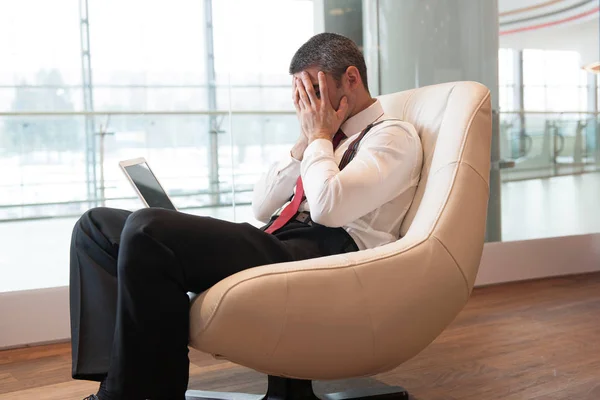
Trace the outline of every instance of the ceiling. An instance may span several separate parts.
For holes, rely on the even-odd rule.
[[[580,52],[583,64],[599,60],[599,21],[600,17],[598,0],[499,0],[500,46],[507,48],[531,48],[565,50],[571,50]]]
[[[599,5],[598,0],[499,0],[500,28],[501,35],[548,28],[561,25],[570,25],[584,23],[593,20],[598,20],[599,16]]]

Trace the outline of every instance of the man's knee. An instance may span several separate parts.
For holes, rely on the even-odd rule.
[[[129,212],[124,210],[102,207],[97,207],[89,210],[82,214],[82,215],[74,225],[72,237],[72,245],[79,247],[87,247],[92,242],[105,246],[108,243],[118,243],[125,219]]]
[[[169,211],[158,208],[144,208],[134,212],[127,218],[123,233],[124,239],[129,236],[142,233],[158,233],[166,229]]]
[[[114,217],[115,213],[121,212],[121,210],[114,209],[105,207],[95,207],[84,212],[75,225],[75,229],[83,229],[84,231],[88,231],[92,228],[98,226],[100,222],[110,219]]]
[[[102,219],[103,215],[107,215],[110,209],[102,207],[96,207],[88,210],[82,214],[75,224],[73,229],[72,240],[73,244],[79,244],[83,235],[87,237],[91,236],[93,230],[97,229],[97,221]]]
[[[125,223],[121,240],[122,245],[125,246],[130,244],[141,237],[151,237],[156,240],[160,241],[164,234],[168,234],[169,227],[170,211],[158,208],[145,208],[134,212],[128,217]]]
[[[148,266],[142,266],[137,259],[138,255],[147,255],[148,246],[156,246],[163,240],[164,236],[169,234],[168,229],[168,211],[156,208],[144,208],[133,213],[128,217],[123,230],[121,240],[121,254],[124,258],[123,262],[118,262],[119,276],[123,276],[137,273],[139,269],[147,271]]]

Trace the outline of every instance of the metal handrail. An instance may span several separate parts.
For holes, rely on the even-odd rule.
[[[167,181],[179,179],[207,179],[209,174],[204,174],[202,175],[186,175],[185,177],[170,175],[168,175],[161,177],[161,181]],[[64,182],[53,182],[53,184],[60,185],[85,184],[87,180],[83,179],[75,179]],[[251,172],[240,171],[236,172],[236,176],[246,177],[250,177],[255,176],[261,172],[259,171]],[[32,181],[27,183],[28,186],[41,186],[46,185],[49,183],[42,181]],[[14,184],[0,184],[0,188],[19,186]],[[114,178],[106,179],[105,178],[105,182],[116,182],[119,180]],[[230,181],[224,180],[220,180],[220,184],[229,182]],[[107,189],[109,188],[107,185]]]
[[[72,200],[52,202],[38,203],[3,204],[0,204],[0,209],[16,208],[23,207],[36,207],[58,205],[69,205],[74,204],[95,203],[105,201],[134,200],[139,198],[135,196],[123,196],[119,197],[108,197],[103,199],[99,198],[79,200]],[[227,194],[231,193],[230,187],[229,189],[217,192],[208,191],[190,192],[186,193],[170,194],[169,197],[174,198],[180,198],[203,195],[222,194]],[[253,188],[235,188],[235,194],[252,192]]]
[[[596,111],[534,111],[516,110],[511,111],[500,111],[500,114],[513,115],[531,114],[532,115],[557,115],[568,114],[566,115],[579,114],[593,115],[597,116],[600,115],[600,112]]]
[[[211,111],[201,110],[179,111],[127,111],[112,110],[108,111],[13,111],[8,112],[4,111],[0,111],[0,117],[27,116],[98,116],[137,115],[205,115],[209,116],[214,115],[296,115],[295,111],[287,110],[239,110],[233,111],[219,110]]]
[[[180,110],[176,111],[164,110],[132,111],[114,110],[108,110],[104,111],[0,111],[0,117],[29,116],[35,117],[38,116],[105,116],[109,115],[113,116],[124,115],[128,116],[143,115],[204,115],[208,116],[215,115],[294,115],[297,113],[293,110],[216,110],[212,111],[206,110]],[[599,116],[600,112],[596,111],[538,111],[512,110],[510,111],[500,111],[499,114],[512,115],[519,115],[523,114],[538,115],[582,115],[580,114]]]
[[[208,88],[213,87],[226,89],[230,87],[234,89],[242,88],[246,89],[250,88],[261,89],[265,88],[268,89],[278,88],[285,89],[290,89],[290,84],[233,84],[218,84],[214,85],[204,84],[117,84],[113,83],[109,84],[94,83],[94,89],[187,89]],[[59,85],[47,84],[22,84],[12,85],[0,84],[0,89],[70,89],[82,89],[86,86],[82,84],[63,84]]]
[[[233,111],[221,110],[216,110],[212,111],[202,110],[175,111],[163,110],[133,111],[113,110],[108,110],[104,111],[0,111],[0,117],[26,117],[77,116],[86,117],[114,115],[294,115],[297,113],[292,110],[237,110]],[[599,111],[537,111],[513,110],[511,111],[500,111],[500,114],[511,115],[531,114],[532,115],[560,115],[565,114],[570,115],[575,114],[600,115]]]
[[[32,221],[55,219],[71,218],[80,217],[81,213],[68,213],[70,214],[51,215],[35,216],[12,218],[0,219],[0,223]],[[178,207],[178,210],[182,211],[185,210],[189,210],[211,208],[224,208],[233,206],[232,202],[221,203],[212,205],[211,204],[185,207]],[[236,201],[235,206],[248,206],[252,204],[249,202],[240,202]]]

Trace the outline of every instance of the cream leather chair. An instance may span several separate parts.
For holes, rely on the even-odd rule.
[[[401,240],[375,249],[305,261],[257,267],[228,277],[196,298],[191,308],[190,342],[192,347],[269,375],[269,390],[266,399],[317,399],[312,390],[311,380],[331,380],[372,375],[391,370],[420,352],[448,326],[467,302],[475,280],[483,248],[489,185],[491,126],[490,94],[487,88],[475,82],[456,82],[421,88],[379,97],[387,113],[413,123],[422,139],[424,158],[421,180],[414,201],[401,227]],[[404,399],[409,397],[402,388],[394,387],[374,392],[364,391],[326,395],[326,399]],[[188,399],[260,399],[264,396],[188,391]]]

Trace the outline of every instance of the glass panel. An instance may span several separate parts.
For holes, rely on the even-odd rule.
[[[0,85],[6,85],[56,83],[55,81],[47,82],[39,75],[43,71],[57,71],[61,78],[61,83],[68,84],[81,84],[81,59],[79,29],[79,0],[19,0],[17,1],[0,1]]]
[[[69,112],[81,110],[83,101],[83,95],[80,86],[68,86],[58,85],[50,87],[46,86],[31,85],[23,86],[19,85],[10,88],[0,89],[0,109],[12,112],[42,111],[55,112]]]
[[[154,85],[174,84],[185,85],[206,83],[206,67],[204,31],[204,2],[195,0],[150,1],[138,0],[89,0],[91,58],[93,65],[93,80],[95,84],[114,84],[129,85],[133,84]]]
[[[499,96],[500,110],[505,111],[510,111],[514,110],[514,94],[515,88],[511,86],[499,86]]]
[[[553,111],[557,112],[566,111],[586,111],[587,107],[587,98],[582,102],[580,86],[548,86],[545,93],[546,101],[546,111]]]
[[[0,184],[2,191],[0,198],[0,221],[21,218],[41,217],[67,213],[72,207],[62,204],[49,204],[53,203],[76,202],[85,200],[85,181],[83,161],[83,122],[81,118],[72,116],[58,117],[9,117],[1,119],[3,128],[0,132],[0,142],[3,150],[0,159]]]
[[[232,126],[234,134],[233,163],[233,174],[235,178],[236,196],[236,216],[238,220],[250,221],[257,225],[263,225],[254,219],[250,212],[249,206],[251,202],[251,190],[255,183],[266,168],[286,155],[290,150],[300,133],[298,122],[294,112],[289,111],[288,115],[279,114],[273,115],[266,114],[260,117],[252,116],[234,116]]]
[[[163,111],[206,110],[208,107],[208,88],[204,85],[199,85],[194,87],[188,87],[184,86],[180,87],[170,86],[159,87],[155,86],[137,87],[100,86],[94,89],[94,106],[96,111]]]
[[[119,160],[144,156],[177,206],[187,212],[260,224],[252,218],[250,203],[253,184],[265,168],[288,151],[300,132],[291,101],[288,65],[296,49],[313,34],[313,5],[312,1],[278,0],[249,2],[240,0],[213,1],[212,25],[206,21],[204,0],[178,0],[167,2],[89,0],[89,12],[94,112],[111,111],[87,117],[77,113],[84,110],[79,0],[59,0],[51,2],[28,0],[0,4],[0,110],[26,114],[0,117],[0,170],[7,172],[0,175],[0,236],[15,238],[0,260],[0,291],[66,285],[68,277],[68,250],[71,230],[78,216],[92,206],[101,205],[135,210],[143,205],[118,167]],[[211,108],[206,30],[213,26],[215,105]],[[27,115],[31,112],[61,112],[67,115]],[[39,253],[27,251],[20,243],[35,246]],[[95,180],[88,182],[87,170],[97,173]],[[23,265],[22,273],[14,273],[16,264]],[[43,263],[44,272],[34,269]],[[10,269],[10,279],[4,279]]]
[[[68,252],[64,251],[68,243],[73,221],[59,219],[27,221],[27,218],[59,215],[72,212],[72,207],[78,208],[77,201],[85,197],[85,168],[81,168],[83,157],[83,121],[81,117],[69,116],[9,116],[0,118],[0,211],[0,236],[5,241],[0,258],[0,292],[32,288],[64,285],[67,281]],[[68,112],[80,109],[82,100],[81,83],[81,61],[78,0],[21,0],[23,1],[0,1],[0,110],[4,112],[25,112],[29,111]]]
[[[285,85],[273,85],[241,87],[237,86],[230,89],[226,88],[218,89],[217,104],[219,109],[226,109],[230,106],[230,97],[232,110],[241,111],[289,111],[293,105],[291,99],[291,84]]]
[[[313,33],[313,1],[283,0],[243,1],[236,0],[213,1],[215,40],[215,65],[218,75],[227,77],[226,73],[230,74],[231,85],[275,85],[289,85],[291,81],[288,72],[289,63],[294,53]]]
[[[514,72],[514,66],[515,50],[511,49],[504,49],[500,48],[499,51],[499,64],[498,68],[499,76],[499,82],[500,86],[507,85],[514,85],[515,81]]]
[[[525,155],[521,147],[522,147],[520,137],[520,114],[507,112],[500,114],[500,158],[506,160],[513,160],[521,158]]]
[[[233,148],[221,150],[219,160],[224,181],[229,186],[234,179],[236,204],[235,219],[239,221],[249,221],[257,225],[262,224],[254,219],[250,211],[251,189],[262,172],[288,152],[299,135],[299,125],[294,113],[291,98],[291,80],[288,70],[291,59],[298,47],[313,35],[313,23],[314,13],[312,1],[285,0],[260,1],[261,6],[257,7],[255,2],[232,0],[213,2],[214,11],[215,43],[217,81],[219,85],[217,108],[224,109],[230,107],[234,111],[251,110],[260,111],[255,115],[234,115],[231,128]],[[231,34],[244,31],[243,35]],[[271,115],[269,111],[279,111]],[[226,87],[230,82],[231,88]]]
[[[525,85],[542,85],[546,83],[546,61],[544,55],[545,54],[543,50],[524,49],[523,52],[523,79]]]
[[[600,191],[600,176],[598,170],[597,109],[592,109],[587,85],[594,83],[581,68],[582,63],[580,52],[564,50],[570,45],[565,41],[560,43],[561,50],[524,49],[524,104],[523,129],[519,132],[512,131],[513,145],[517,139],[518,155],[515,168],[502,170],[502,200],[503,240],[517,240],[588,233],[600,231],[600,220],[591,216],[586,205],[595,201]],[[572,49],[580,49],[579,39],[573,36]],[[501,145],[501,149],[510,149],[510,144]],[[543,45],[552,48],[551,42]]]
[[[574,51],[545,51],[543,57],[545,58],[546,78],[546,83],[556,85],[569,85],[576,86],[580,84],[585,84],[585,80],[581,83],[581,58],[579,53]]]
[[[178,209],[185,209],[191,207],[203,207],[216,205],[210,202],[208,178],[209,155],[208,150],[208,117],[200,115],[154,115],[150,116],[112,116],[108,130],[111,134],[105,138],[104,179],[106,205],[113,207],[130,209],[141,208],[141,202],[138,198],[118,166],[119,161],[144,156]]]
[[[524,109],[527,111],[545,111],[547,107],[547,103],[546,88],[542,86],[524,86]]]
[[[503,171],[502,201],[503,219],[503,240],[517,240],[599,232],[600,220],[590,215],[589,208],[600,192],[600,176],[598,170],[597,109],[591,110],[587,84],[593,84],[593,79],[588,83],[587,73],[581,71],[581,55],[574,51],[524,50],[524,103],[526,112],[524,116],[524,128],[520,136],[520,149],[524,150],[522,158],[517,160],[516,168]]]

